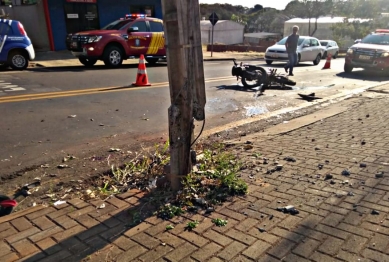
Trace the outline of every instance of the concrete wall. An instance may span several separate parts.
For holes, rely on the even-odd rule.
[[[44,9],[42,1],[38,1],[38,4],[34,5],[26,5],[22,6],[20,5],[15,5],[12,7],[5,6],[1,6],[0,8],[4,9],[4,11],[10,15],[10,19],[16,20],[20,21],[23,25],[27,33],[31,40],[36,51],[50,51],[49,37],[48,39],[47,27],[44,13]],[[17,4],[16,1],[13,3]]]

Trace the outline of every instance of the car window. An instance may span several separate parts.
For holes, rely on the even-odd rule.
[[[328,42],[324,41],[320,41],[320,44],[323,46],[327,46]]]
[[[318,40],[314,39],[312,39],[310,40],[311,46],[319,46],[319,44]]]
[[[384,45],[389,45],[389,34],[372,34],[367,36],[363,39],[362,39],[361,43],[371,44]]]
[[[150,27],[151,32],[162,32],[164,31],[163,24],[159,22],[149,21]]]
[[[147,26],[145,21],[138,21],[131,25],[131,27],[138,27],[139,31],[137,32],[148,32]]]
[[[100,29],[105,30],[119,30],[126,26],[128,24],[134,20],[118,20],[116,21],[115,21],[107,25]]]
[[[9,24],[4,23],[0,23],[0,35],[8,35],[12,34],[12,31],[13,33],[11,26],[10,28]]]

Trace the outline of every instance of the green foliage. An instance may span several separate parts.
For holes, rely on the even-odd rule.
[[[195,221],[191,221],[187,223],[186,229],[190,231],[197,227],[197,226],[199,223],[196,219]]]
[[[160,208],[157,212],[157,217],[164,219],[170,219],[176,216],[178,216],[186,212],[180,207],[173,205],[167,204]]]
[[[218,219],[213,219],[212,221],[215,225],[219,227],[226,226],[228,222],[227,220],[222,220],[224,219],[216,218]]]
[[[170,225],[167,225],[166,228],[166,230],[169,230],[174,229],[174,226]]]

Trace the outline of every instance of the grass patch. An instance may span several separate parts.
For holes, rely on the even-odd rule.
[[[228,151],[224,144],[206,145],[197,145],[201,149],[197,151],[197,158],[190,174],[185,177],[182,182],[182,189],[178,192],[174,194],[170,189],[167,179],[162,185],[158,183],[164,175],[164,167],[170,162],[169,149],[169,143],[154,146],[153,152],[137,153],[125,164],[117,167],[112,165],[110,171],[105,174],[95,183],[99,184],[94,192],[101,198],[116,194],[121,193],[134,188],[150,192],[146,197],[142,198],[142,202],[136,211],[132,211],[133,219],[131,225],[139,223],[147,216],[145,211],[147,210],[162,219],[168,220],[176,216],[180,216],[186,212],[197,212],[202,211],[209,212],[213,211],[215,205],[218,205],[237,195],[246,195],[248,188],[247,184],[239,177],[239,173],[242,169],[242,165],[234,154]]]

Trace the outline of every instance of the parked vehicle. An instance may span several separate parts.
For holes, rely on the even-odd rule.
[[[332,58],[336,59],[339,53],[339,47],[336,41],[330,40],[320,40],[320,43],[322,47],[324,47],[323,59],[327,58],[328,55],[331,55]]]
[[[84,66],[93,66],[99,60],[103,60],[106,66],[113,67],[117,67],[121,65],[124,60],[131,58],[139,58],[142,53],[145,57],[145,60],[151,64],[157,63],[160,58],[166,58],[165,41],[164,34],[163,21],[159,19],[146,16],[142,14],[129,14],[122,18],[111,23],[99,30],[86,31],[68,35],[66,41],[67,47],[72,53]]]
[[[382,70],[386,70],[389,74],[389,29],[377,29],[375,32],[370,34],[364,38],[359,43],[355,44],[348,49],[345,60],[344,69],[345,73],[350,73],[355,68],[373,69]]]
[[[301,62],[312,61],[315,66],[319,64],[324,52],[324,48],[320,44],[319,40],[316,38],[308,36],[300,36],[299,38],[297,50],[298,55],[298,59],[297,64]],[[272,64],[275,61],[288,61],[288,55],[286,51],[285,43],[287,39],[287,36],[274,45],[267,48],[265,55],[265,60],[268,65]]]
[[[283,86],[288,85],[292,85],[292,86],[296,85],[296,82],[292,81],[285,75],[281,74],[277,74],[277,69],[267,69],[267,70],[262,67],[257,66],[248,64],[243,64],[242,61],[239,65],[234,58],[234,65],[232,68],[232,76],[236,76],[237,80],[241,79],[242,83],[245,88],[253,88],[258,86],[263,85],[263,90],[268,87],[275,84]]]
[[[35,52],[32,43],[25,30],[21,22],[14,20],[4,19],[0,19],[0,67],[4,68],[9,66],[13,69],[18,70],[23,70],[27,68],[30,61],[35,59]]]

